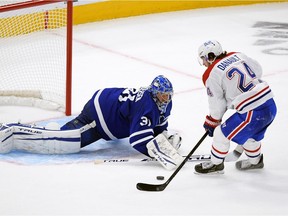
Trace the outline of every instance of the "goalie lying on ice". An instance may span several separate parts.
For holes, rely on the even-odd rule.
[[[128,138],[132,147],[141,153],[147,156],[157,158],[161,165],[168,169],[172,169],[181,163],[180,156],[177,151],[181,144],[181,138],[178,134],[168,135],[167,129],[168,125],[168,120],[172,107],[172,102],[173,90],[172,83],[165,77],[161,75],[156,77],[148,87],[142,87],[138,89],[132,88],[108,88],[97,90],[90,100],[86,103],[81,113],[74,119],[65,124],[57,130],[50,130],[47,128],[35,127],[18,124],[2,125],[0,132],[1,143],[0,152],[8,152],[12,149],[20,149],[32,152],[50,154],[73,153],[80,151],[81,148],[95,142],[100,139],[109,140],[115,140],[124,138]]]
[[[16,124],[2,125],[0,127],[0,153],[8,153],[13,150],[23,150],[27,152],[42,154],[67,154],[80,152],[81,147],[81,134],[80,129],[68,130],[52,130],[31,125]],[[156,158],[159,163],[165,168],[169,170],[173,169],[182,162],[183,158],[177,151],[173,145],[173,139],[175,144],[179,144],[181,140],[180,136],[176,134],[171,136],[167,140],[167,132],[163,132],[150,141],[147,145],[148,153],[150,157]]]

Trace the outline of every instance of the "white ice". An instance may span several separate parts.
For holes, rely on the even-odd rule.
[[[52,163],[21,165],[4,161],[0,161],[0,215],[170,215],[288,215],[288,172],[287,141],[286,137],[288,116],[287,112],[288,102],[287,98],[288,58],[288,3],[275,3],[245,6],[204,9],[155,14],[93,23],[75,26],[74,32],[73,83],[73,114],[77,115],[96,89],[107,87],[132,87],[147,86],[156,75],[164,74],[173,82],[175,90],[174,105],[169,125],[171,129],[178,131],[183,135],[183,141],[181,153],[186,156],[204,133],[202,125],[208,110],[206,95],[201,79],[204,68],[199,65],[197,59],[197,50],[200,44],[208,39],[218,39],[225,50],[243,52],[259,61],[264,68],[264,79],[271,85],[278,107],[278,114],[274,122],[268,130],[262,144],[265,166],[263,170],[248,172],[240,172],[236,170],[233,163],[225,163],[225,174],[218,176],[200,176],[193,173],[195,163],[187,163],[163,192],[141,192],[136,189],[136,182],[161,183],[155,177],[162,174],[167,179],[173,172],[164,170],[158,163],[95,164],[91,161],[85,163],[79,162],[56,165]],[[49,119],[64,118],[62,113],[33,108],[5,106],[0,108],[0,122],[14,122],[20,120],[24,123],[39,122]],[[112,144],[106,146],[102,141],[101,148],[95,154],[106,157],[109,152],[117,155]],[[208,137],[195,153],[200,154],[209,153],[212,139]],[[279,23],[269,28],[258,27],[254,25],[261,22]],[[231,149],[236,146],[232,142]],[[127,152],[131,151],[127,145]]]

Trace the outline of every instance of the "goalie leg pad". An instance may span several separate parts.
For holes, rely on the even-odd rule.
[[[171,170],[177,167],[183,160],[183,158],[171,144],[163,134],[160,134],[157,136],[146,145],[148,152],[150,156],[156,158],[159,163],[166,169]]]
[[[0,127],[0,153],[6,153],[10,152],[13,148],[13,132],[14,128],[12,127],[6,126],[8,125],[1,124]]]
[[[81,141],[80,129],[60,131],[62,130],[49,130],[42,128],[37,128],[29,126],[23,125],[15,125],[14,128],[14,149],[28,151],[26,152],[45,154],[63,154],[76,153],[80,151]]]

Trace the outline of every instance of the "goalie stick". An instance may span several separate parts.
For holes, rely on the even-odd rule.
[[[154,158],[121,158],[117,159],[98,159],[94,160],[94,164],[111,163],[130,163],[149,162],[154,162],[158,161]],[[229,152],[225,158],[225,162],[234,162],[238,160],[242,154],[243,152],[243,148],[238,146],[231,152]],[[192,155],[192,156],[188,158],[187,162],[194,162],[203,161],[207,161],[211,159],[211,155],[209,154],[202,154],[200,155]],[[183,156],[184,159],[187,156]]]
[[[138,190],[145,191],[161,191],[165,190],[165,189],[172,180],[185,164],[192,155],[203,141],[207,136],[208,134],[207,130],[205,133],[194,147],[191,151],[185,158],[173,173],[165,183],[161,184],[156,184],[158,185],[153,184],[141,183],[137,183],[136,187]]]
[[[93,162],[96,164],[107,163],[130,163],[147,162],[156,162],[157,160],[158,159],[152,158],[142,158],[137,159],[137,158],[132,159],[126,158],[128,159],[122,158],[124,159],[97,159]],[[187,162],[206,161],[211,159],[211,155],[209,154],[204,154],[202,155],[192,155],[192,156],[188,158]],[[187,156],[183,156],[184,159]]]

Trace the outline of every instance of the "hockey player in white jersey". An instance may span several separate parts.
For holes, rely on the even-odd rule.
[[[131,146],[141,153],[157,159],[162,166],[167,169],[172,169],[182,162],[183,158],[177,151],[181,144],[181,137],[177,134],[169,134],[167,129],[168,125],[168,120],[172,107],[173,86],[171,82],[165,77],[161,75],[155,78],[149,86],[137,89],[133,88],[108,88],[97,90],[90,100],[87,102],[82,111],[76,118],[67,123],[57,130],[53,130],[29,125],[15,124],[2,125],[0,128],[0,153],[6,153],[14,149],[18,149],[36,153],[53,154],[57,154],[74,153],[79,152],[81,148],[93,143],[100,139],[113,140],[125,138],[129,138]]]
[[[207,162],[201,163],[195,166],[195,172],[203,174],[212,173],[224,173],[224,160],[229,151],[230,140],[242,146],[245,153],[248,159],[243,160],[236,162],[236,168],[240,170],[259,169],[264,167],[263,156],[261,152],[261,141],[264,137],[266,130],[273,121],[277,112],[277,108],[273,99],[273,94],[267,82],[261,79],[262,75],[262,69],[259,63],[242,53],[236,52],[229,52],[223,51],[219,42],[214,40],[206,42],[200,46],[198,51],[200,63],[207,67],[203,75],[202,79],[207,91],[209,107],[209,113],[206,117],[204,124],[205,130],[209,132],[209,136],[213,137],[213,141],[211,151],[211,162]],[[224,123],[222,119],[227,109],[234,109],[235,113],[230,116]]]

